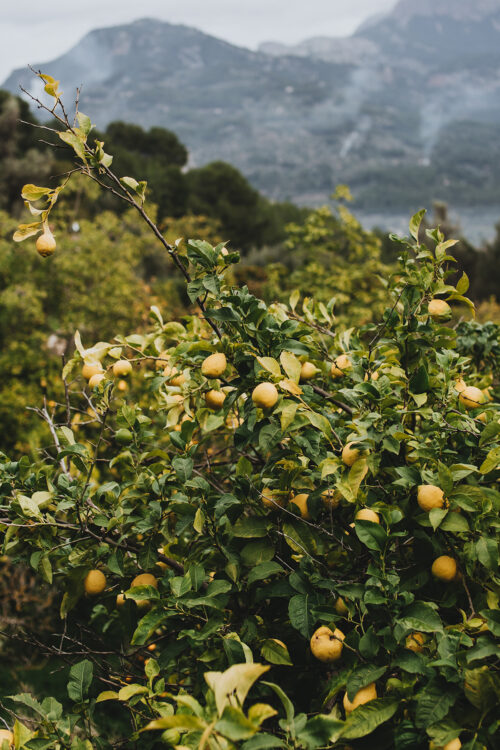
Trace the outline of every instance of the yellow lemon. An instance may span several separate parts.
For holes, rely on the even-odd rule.
[[[93,388],[100,385],[101,382],[105,380],[106,376],[102,373],[97,373],[90,378],[88,382],[89,388]]]
[[[449,317],[451,314],[451,309],[447,302],[443,300],[435,298],[430,301],[428,305],[428,312],[430,316],[437,319]]]
[[[164,368],[163,374],[168,380],[168,384],[173,386],[178,387],[182,386],[186,379],[185,375],[181,372],[179,372],[175,366],[173,367],[168,366]]]
[[[85,362],[82,369],[82,374],[85,379],[89,380],[93,375],[99,374],[103,372],[103,367],[100,361],[96,361],[94,362]]]
[[[357,448],[352,448],[354,442],[348,442],[344,447],[342,451],[342,462],[348,466],[353,466],[354,462],[365,455],[367,453],[363,449]]]
[[[337,357],[334,361],[331,366],[330,374],[334,378],[342,377],[346,371],[350,369],[352,365],[350,358],[347,355],[343,354]]]
[[[334,510],[340,505],[342,497],[341,493],[336,490],[332,489],[328,489],[321,494],[321,496],[324,506],[330,509]]]
[[[347,715],[359,706],[368,703],[368,702],[377,698],[377,692],[375,683],[370,683],[370,684],[360,689],[356,694],[352,702],[349,700],[346,692],[344,696],[343,704]]]
[[[136,576],[133,580],[131,584],[131,588],[135,587],[148,585],[158,589],[157,579],[151,574],[147,573],[143,573]]]
[[[276,491],[268,489],[263,489],[261,496],[262,503],[267,507],[272,509],[276,509],[279,507],[283,507],[285,500],[283,493]]]
[[[47,257],[53,254],[56,248],[56,242],[50,230],[46,229],[43,234],[38,237],[36,241],[36,249],[39,254],[43,257]]]
[[[429,750],[458,750],[462,747],[460,739],[457,737],[449,742],[444,746],[439,746],[435,744],[432,740],[429,744]]]
[[[226,397],[224,393],[221,391],[214,390],[212,389],[205,394],[205,401],[208,407],[216,410],[222,408]]]
[[[466,409],[473,409],[479,406],[484,403],[485,397],[482,391],[478,388],[474,386],[468,386],[460,392],[459,396],[459,400],[461,404],[465,406]]]
[[[416,653],[422,652],[424,647],[425,639],[424,635],[420,632],[414,632],[407,636],[405,643],[405,648],[412,651]]]
[[[334,608],[336,612],[340,615],[344,616],[348,615],[349,611],[344,601],[341,597],[338,597],[334,605]]]
[[[318,371],[315,365],[309,362],[303,362],[300,373],[300,382],[306,382],[314,378]]]
[[[14,738],[13,733],[9,730],[4,729],[0,729],[0,749],[5,741],[9,742],[9,746],[10,748],[14,748]]]
[[[310,517],[307,502],[309,495],[305,493],[301,493],[296,495],[291,498],[291,502],[295,504],[299,508],[301,517],[309,521]]]
[[[332,630],[326,626],[322,626],[315,631],[311,639],[310,644],[311,651],[314,657],[320,661],[327,663],[337,661],[341,657],[345,635],[338,629]]]
[[[217,352],[207,357],[203,362],[201,366],[201,371],[204,376],[208,378],[217,378],[221,376],[225,370],[227,365],[227,361],[225,355],[222,353]]]
[[[115,362],[112,369],[113,371],[113,375],[117,377],[126,377],[131,373],[132,369],[132,364],[128,360],[122,359]]]
[[[442,508],[445,504],[445,499],[443,491],[438,486],[430,485],[419,485],[417,492],[417,503],[421,509],[427,512],[435,508]]]
[[[457,574],[457,564],[454,558],[444,555],[435,559],[432,565],[431,572],[438,579],[447,582],[453,581]]]
[[[271,408],[277,403],[279,393],[273,383],[267,382],[262,382],[252,391],[252,400],[257,407],[266,408]]]
[[[106,586],[106,579],[105,575],[99,569],[94,569],[89,571],[84,580],[84,588],[87,594],[91,595],[95,595],[99,594],[103,592]]]
[[[167,365],[170,357],[169,351],[163,350],[158,356],[158,358],[154,360],[154,366],[156,370],[164,369]]]

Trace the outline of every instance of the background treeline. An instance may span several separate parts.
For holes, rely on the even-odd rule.
[[[185,314],[190,306],[183,284],[162,251],[133,214],[90,181],[75,181],[55,210],[58,250],[49,262],[38,257],[32,241],[18,246],[11,238],[24,209],[19,191],[27,181],[55,186],[72,166],[71,154],[61,141],[54,155],[45,142],[48,132],[25,125],[37,121],[23,100],[0,91],[0,426],[0,451],[33,452],[50,443],[50,436],[30,407],[46,401],[48,409],[64,408],[64,388],[60,380],[61,358],[69,356],[76,328],[86,341],[107,340],[145,325],[151,304],[158,305],[166,318]],[[366,232],[344,205],[349,196],[346,190],[337,191],[338,208],[304,209],[289,203],[273,203],[258,193],[233,166],[220,162],[190,169],[187,150],[174,134],[160,127],[145,131],[138,126],[117,122],[94,136],[114,158],[114,172],[148,180],[148,202],[168,240],[194,237],[214,242],[227,241],[243,255],[243,263],[238,265],[234,281],[269,300],[287,299],[293,289],[300,289],[303,296],[335,313],[337,326],[360,325],[377,316],[385,304],[384,282],[393,270],[399,249],[384,232]],[[492,243],[477,249],[463,238],[454,252],[471,281],[470,295],[479,305],[479,318],[500,319],[495,300],[500,298],[500,231]],[[436,220],[447,235],[456,237],[460,230],[448,221],[445,206],[435,206]]]

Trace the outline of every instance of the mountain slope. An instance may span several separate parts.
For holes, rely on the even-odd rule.
[[[349,68],[312,59],[276,58],[239,48],[190,28],[145,19],[129,25],[98,30],[90,33],[71,51],[56,60],[43,65],[43,69],[61,80],[61,86],[72,98],[72,90],[83,82],[81,109],[91,112],[100,127],[117,118],[132,121],[144,126],[161,125],[174,130],[188,146],[194,164],[222,158],[238,166],[260,187],[265,186],[269,194],[279,194],[285,172],[300,172],[306,163],[314,163],[325,146],[314,130],[328,129],[330,109],[342,95],[342,86],[347,84]],[[19,83],[29,90],[34,78],[28,71],[14,71],[3,86],[17,92]],[[332,184],[330,173],[326,184]]]
[[[500,188],[500,165],[491,155],[500,127],[500,0],[420,0],[401,0],[391,13],[365,24],[349,39],[316,38],[293,47],[269,43],[256,52],[237,47],[193,29],[147,19],[126,25],[92,31],[65,55],[41,67],[60,80],[69,101],[76,87],[84,83],[81,105],[101,127],[118,118],[146,126],[161,125],[175,131],[190,150],[191,165],[222,158],[240,168],[254,185],[272,197],[308,202],[323,200],[339,182],[349,182],[362,207],[409,210],[436,197],[451,201],[493,203]],[[34,80],[29,71],[14,71],[3,86],[17,93],[19,83],[29,90]]]

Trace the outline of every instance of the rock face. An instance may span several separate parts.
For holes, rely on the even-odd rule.
[[[254,185],[272,197],[308,202],[324,200],[340,181],[349,183],[361,207],[372,210],[410,210],[437,197],[457,204],[494,204],[499,198],[500,176],[500,0],[401,0],[390,14],[368,20],[351,38],[314,38],[292,47],[270,42],[254,52],[227,43],[193,29],[149,19],[89,33],[68,53],[39,67],[59,79],[70,101],[75,87],[83,83],[81,109],[91,113],[100,127],[117,118],[147,126],[161,125],[175,131],[190,150],[192,165],[223,158],[240,168]],[[16,70],[9,77],[3,87],[17,93],[19,84],[29,89],[34,85],[30,71]]]

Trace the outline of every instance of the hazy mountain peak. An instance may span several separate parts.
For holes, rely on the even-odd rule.
[[[500,0],[400,0],[389,15],[398,21],[403,23],[407,22],[416,16],[445,16],[451,19],[458,20],[480,20],[485,17],[500,10]]]

